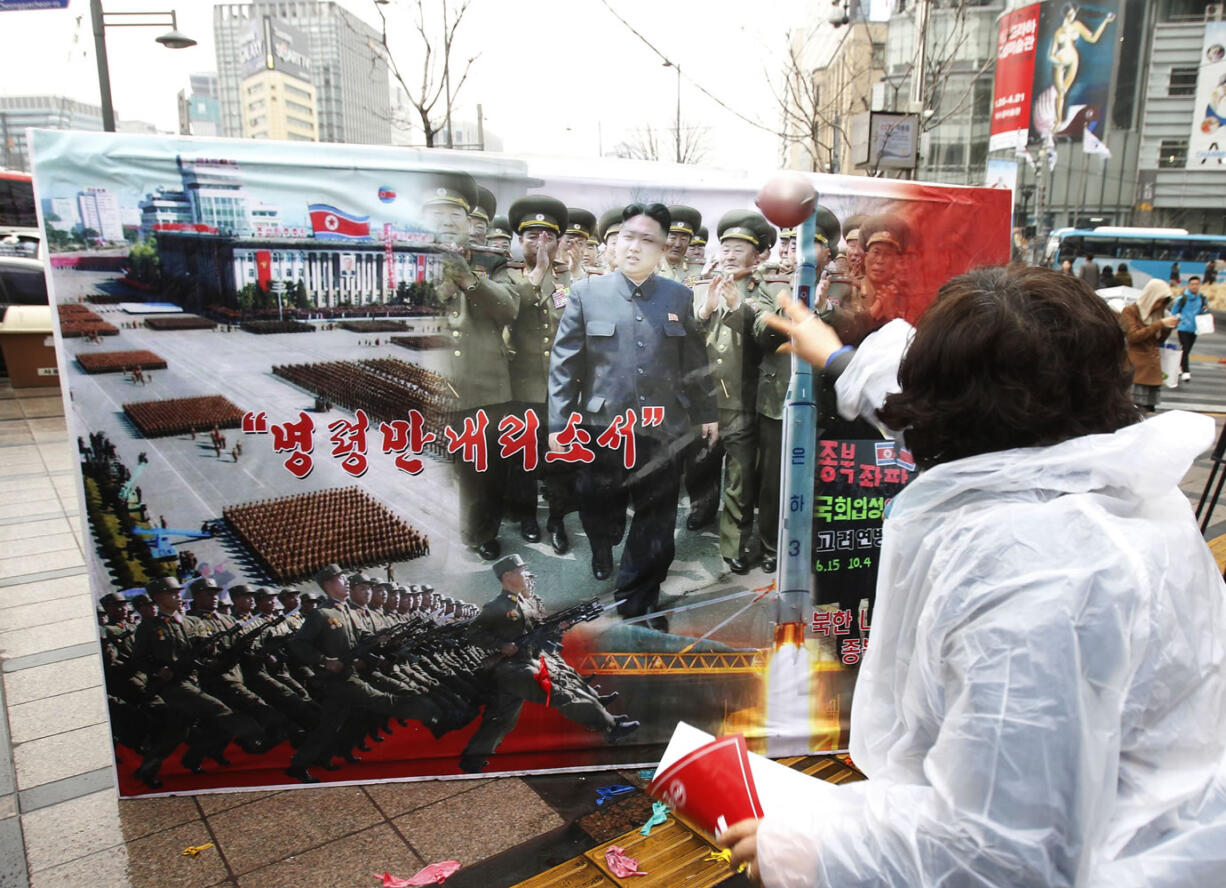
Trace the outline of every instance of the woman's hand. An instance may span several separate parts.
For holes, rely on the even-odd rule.
[[[823,368],[830,357],[843,346],[838,334],[805,306],[781,294],[778,301],[792,320],[785,319],[774,314],[764,314],[764,322],[774,329],[791,337],[791,342],[782,346],[780,350],[798,355],[819,369]]]
[[[731,867],[737,871],[742,864],[746,866],[745,875],[756,884],[760,884],[760,874],[757,867],[757,833],[760,821],[753,819],[745,819],[732,825],[721,833],[717,840],[718,844],[732,851]]]
[[[1161,324],[1167,328],[1173,328],[1177,326],[1179,322],[1179,316],[1169,316],[1161,319]]]

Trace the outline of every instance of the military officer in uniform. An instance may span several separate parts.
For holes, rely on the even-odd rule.
[[[791,355],[778,349],[788,340],[765,323],[764,314],[784,314],[778,300],[779,293],[789,293],[789,279],[766,277],[753,302],[756,315],[753,325],[754,340],[760,351],[759,373],[756,405],[757,409],[759,453],[759,472],[758,517],[764,572],[773,573],[777,566],[777,546],[779,519],[783,407],[791,377]],[[838,219],[827,208],[819,206],[816,211],[818,247],[839,242],[841,231]],[[830,251],[819,249],[817,273],[819,277]]]
[[[564,268],[574,280],[589,274],[587,258],[589,241],[594,238],[596,223],[595,214],[580,208],[567,208],[567,225],[560,239],[555,264]]]
[[[665,277],[691,287],[695,277],[688,268],[687,253],[693,237],[701,227],[701,214],[694,208],[681,205],[668,206],[671,222],[666,245],[665,254],[658,273]]]
[[[469,220],[470,244],[486,246],[489,225],[495,214],[496,208],[496,197],[488,188],[477,185],[478,195],[477,204],[469,210]]]
[[[484,438],[487,469],[479,472],[473,462],[456,458],[454,465],[458,485],[461,541],[485,560],[494,560],[501,550],[497,537],[503,514],[505,486],[505,464],[499,455],[498,428],[511,399],[509,357],[502,330],[515,319],[519,306],[519,295],[509,280],[505,258],[495,253],[468,251],[468,214],[477,203],[478,191],[472,177],[462,172],[442,172],[433,174],[422,195],[423,216],[442,248],[443,278],[435,288],[447,338],[445,375],[455,393],[448,425],[457,430],[470,430]]]
[[[537,437],[538,467],[525,473],[521,457],[508,467],[509,506],[520,519],[521,536],[528,542],[538,542],[542,536],[536,515],[538,478],[542,482],[549,511],[547,527],[554,550],[563,555],[570,546],[563,523],[568,497],[567,475],[562,466],[546,465],[544,458],[547,448],[547,387],[551,352],[558,325],[570,294],[571,272],[553,263],[561,237],[568,229],[569,212],[562,202],[542,194],[517,199],[507,212],[511,225],[518,233],[525,260],[523,269],[510,269],[509,276],[519,296],[520,310],[509,331],[513,356],[510,367],[514,414],[523,418],[530,409],[538,420]],[[586,240],[586,231],[580,231],[581,243]]]
[[[496,661],[491,668],[493,694],[485,705],[480,726],[465,748],[459,764],[460,769],[469,773],[479,773],[488,763],[488,758],[517,723],[524,702],[547,703],[569,719],[604,734],[607,742],[613,742],[638,729],[639,723],[624,716],[613,716],[592,691],[583,691],[567,672],[569,667],[554,665],[549,671],[553,686],[549,698],[535,678],[543,651],[520,646],[517,642],[546,616],[533,589],[533,576],[520,556],[512,554],[494,563],[493,570],[500,583],[500,595],[485,605],[470,631],[470,641],[491,651]]]
[[[702,437],[713,445],[718,439],[717,409],[712,395],[705,348],[694,317],[691,292],[682,285],[656,274],[669,230],[670,216],[666,206],[633,204],[625,208],[617,242],[618,272],[574,283],[559,326],[551,357],[549,387],[549,447],[558,454],[568,450],[562,436],[576,413],[594,449],[595,461],[578,466],[576,487],[581,520],[592,544],[592,571],[599,581],[612,575],[612,549],[625,529],[627,503],[633,503],[635,512],[616,579],[620,611],[629,618],[653,611],[673,557],[681,455],[700,425]],[[636,420],[634,465],[627,469],[623,440],[616,448],[596,445],[616,417],[628,421],[632,409]],[[645,408],[663,408],[658,424],[644,425]],[[654,618],[657,629],[667,627],[663,618]]]
[[[99,603],[104,613],[104,621],[100,628],[105,683],[114,741],[132,749],[138,749],[153,727],[145,708],[145,676],[138,671],[132,656],[135,645],[134,637],[136,626],[131,620],[127,600],[117,591],[102,596]]]
[[[859,279],[864,277],[864,251],[861,244],[860,231],[861,226],[867,217],[863,214],[857,214],[848,218],[844,227],[844,239],[846,243],[846,253],[851,277]]]
[[[486,230],[486,246],[503,253],[506,257],[510,257],[513,235],[508,221],[505,216],[495,216]]]
[[[754,512],[758,497],[758,458],[756,408],[759,358],[753,336],[753,303],[761,289],[769,285],[755,267],[767,221],[758,214],[738,209],[724,214],[716,228],[721,250],[717,276],[695,288],[695,308],[700,330],[704,333],[719,411],[720,441],[723,460],[723,510],[720,516],[720,552],[732,573],[747,574],[754,557]],[[696,485],[705,480],[717,496],[720,489],[718,452],[713,466],[694,465],[692,476]]]
[[[603,257],[603,262],[606,273],[616,271],[616,241],[621,228],[623,207],[615,207],[604,212],[598,221],[597,230],[598,237],[604,248]]]
[[[691,239],[686,255],[687,274],[697,280],[704,277],[706,266],[706,248],[708,243],[709,233],[706,226],[700,226]]]
[[[360,708],[388,717],[417,719],[429,727],[437,723],[437,711],[431,706],[421,706],[415,697],[397,698],[386,692],[377,690],[361,679],[357,672],[364,664],[346,659],[359,640],[359,634],[348,604],[348,580],[339,566],[330,563],[318,572],[316,579],[328,600],[309,613],[289,644],[292,653],[302,663],[314,668],[321,687],[322,713],[317,724],[294,753],[286,774],[305,783],[320,782],[307,769],[314,764],[335,771],[330,759],[346,751],[338,748],[342,726],[353,708]]]

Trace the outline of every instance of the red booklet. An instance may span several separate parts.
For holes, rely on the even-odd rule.
[[[762,818],[763,812],[751,769],[748,751],[744,737],[740,734],[717,738],[690,751],[668,765],[667,753],[648,789],[649,795],[663,802],[699,827],[716,836],[730,825],[748,818]]]

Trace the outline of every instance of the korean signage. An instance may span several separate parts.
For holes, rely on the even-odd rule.
[[[1030,90],[1033,80],[1040,11],[1040,4],[1033,4],[1008,13],[1000,19],[989,147],[993,151],[1013,148],[1028,135],[1030,120]]]

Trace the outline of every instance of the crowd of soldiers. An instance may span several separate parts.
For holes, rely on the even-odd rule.
[[[513,555],[494,566],[504,591],[484,609],[436,593],[431,585],[398,585],[330,564],[316,575],[319,593],[236,584],[224,589],[211,577],[195,577],[184,587],[176,577],[160,577],[131,599],[114,592],[101,598],[99,620],[113,741],[142,757],[133,775],[152,790],[162,787],[162,763],[183,745],[179,764],[194,774],[231,764],[225,753],[232,742],[249,754],[261,754],[285,742],[294,749],[287,775],[307,784],[320,781],[308,768],[336,771],[387,738],[396,725],[417,721],[437,738],[471,724],[485,710],[484,721],[459,764],[464,771],[478,772],[515,722],[524,699],[545,702],[615,741],[639,726],[624,716],[612,716],[602,706],[614,698],[589,687],[557,654],[567,622],[529,644],[520,637],[544,617],[538,597],[508,598],[505,589],[523,573],[523,562]],[[552,698],[540,695],[540,683],[524,691],[521,667],[534,665],[550,663]]]
[[[496,216],[495,196],[464,173],[439,173],[422,194],[423,214],[441,243],[450,244],[437,306],[445,325],[451,379],[459,397],[459,422],[484,411],[488,418],[489,470],[457,465],[462,541],[483,558],[494,561],[502,554],[498,536],[503,518],[517,522],[520,536],[530,543],[543,539],[537,509],[542,495],[548,516],[545,531],[554,551],[563,555],[571,547],[563,518],[584,508],[582,486],[571,463],[544,461],[549,435],[562,431],[555,416],[537,428],[540,463],[531,474],[497,458],[498,420],[507,415],[549,417],[551,392],[559,371],[559,326],[579,284],[617,275],[629,208],[616,207],[599,215],[538,193],[514,201],[504,216]],[[723,214],[714,225],[718,250],[707,256],[709,232],[696,208],[670,205],[660,219],[667,219],[666,240],[655,276],[682,284],[693,296],[688,319],[669,312],[667,323],[684,321],[682,335],[700,337],[707,358],[702,378],[718,411],[718,435],[708,434],[709,419],[690,409],[694,434],[680,446],[679,469],[690,499],[685,528],[697,532],[718,520],[720,554],[731,572],[744,575],[758,562],[768,574],[776,569],[783,408],[791,371],[783,338],[764,322],[765,315],[782,312],[778,296],[790,293],[797,260],[797,231],[776,229],[761,214],[738,209]],[[914,269],[913,233],[898,215],[861,215],[839,220],[829,209],[819,206],[815,244],[820,285],[818,308],[851,344],[894,317],[915,320],[905,284]],[[613,575],[611,543],[593,540],[592,573],[600,581]],[[657,366],[628,364],[622,370],[652,378]],[[639,616],[654,598],[650,593],[645,603],[621,609],[626,616]],[[523,251],[520,262],[511,259],[513,240]],[[647,287],[635,280],[635,297]],[[585,336],[594,336],[590,317]]]

